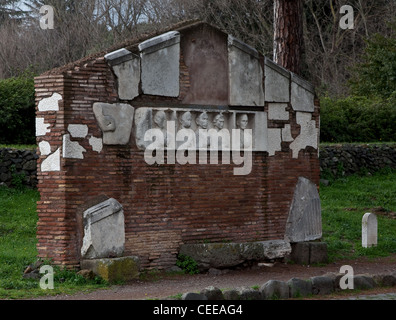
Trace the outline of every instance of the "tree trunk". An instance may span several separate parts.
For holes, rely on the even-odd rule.
[[[303,36],[303,0],[274,0],[274,54],[273,59],[276,63],[297,74],[301,74],[303,49],[304,45]]]

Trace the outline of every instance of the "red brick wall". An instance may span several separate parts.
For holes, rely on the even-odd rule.
[[[253,152],[253,170],[248,176],[234,176],[233,171],[234,165],[189,165],[169,164],[148,166],[144,160],[143,152],[137,149],[133,140],[126,146],[104,146],[101,153],[94,152],[86,139],[73,139],[86,149],[83,160],[75,159],[61,159],[61,171],[48,173],[37,171],[41,198],[38,204],[39,223],[37,232],[39,256],[52,258],[54,262],[74,266],[79,264],[83,236],[82,213],[88,208],[112,196],[124,206],[126,240],[125,255],[138,255],[144,268],[163,268],[174,264],[179,246],[183,243],[236,241],[241,242],[275,239],[282,239],[295,185],[299,176],[303,176],[319,184],[319,163],[317,151],[312,148],[301,151],[298,159],[292,159],[288,144],[282,144],[283,151],[270,158],[266,152]],[[38,137],[38,141],[50,140],[54,150],[60,146],[68,124],[86,124],[89,129],[88,136],[102,137],[92,110],[93,102],[117,102],[117,94],[114,76],[102,58],[59,77],[36,77],[37,101],[58,91],[63,97],[59,112],[48,112],[41,114],[51,126],[51,133],[44,137]],[[181,64],[181,98],[162,100],[139,96],[137,107],[152,106],[154,102],[173,104],[179,103],[189,86],[187,69]],[[300,129],[293,121],[292,134],[297,135]],[[283,122],[270,121],[269,126],[276,127]],[[318,117],[318,109],[313,116]],[[38,163],[40,168],[41,158]]]
[[[93,181],[84,169],[86,163],[79,163],[82,169],[80,173],[73,174],[79,168],[74,166],[74,160],[61,158],[61,170],[57,172],[44,172],[40,170],[42,161],[47,157],[41,155],[38,161],[38,189],[41,195],[41,199],[37,204],[39,219],[37,227],[37,234],[38,242],[37,247],[39,256],[43,258],[51,258],[54,263],[58,263],[75,266],[79,264],[79,232],[77,222],[76,208],[79,208],[84,201],[74,200],[73,193],[83,192],[82,185],[87,181]],[[92,103],[98,101],[116,102],[116,95],[114,77],[102,58],[91,64],[64,75],[54,76],[40,76],[35,79],[36,101],[36,106],[41,99],[51,97],[54,92],[59,94],[64,98],[59,103],[59,111],[53,111],[39,112],[36,107],[36,116],[44,118],[45,123],[49,123],[51,132],[37,138],[37,142],[46,141],[50,143],[52,153],[59,148],[62,154],[62,136],[67,133],[67,124],[89,124],[90,132],[96,136],[102,135],[96,124],[92,110]],[[83,140],[82,145],[88,150],[92,152],[87,140]]]
[[[37,204],[37,208],[39,220],[37,226],[37,236],[38,240],[37,247],[39,256],[45,258],[52,258],[54,262],[60,262],[68,259],[68,241],[72,230],[68,227],[67,218],[64,210],[66,206],[65,195],[65,171],[53,172],[41,172],[40,168],[41,164],[45,157],[41,156],[37,161],[38,169],[38,189],[41,193],[41,197]],[[64,132],[64,107],[63,102],[59,102],[59,111],[52,111],[40,112],[36,110],[37,117],[44,118],[46,123],[50,124],[49,129],[52,131],[44,137],[37,137],[38,143],[44,140],[50,142],[51,146],[51,151],[55,152],[58,148],[62,148],[62,136]],[[41,99],[51,97],[54,92],[64,95],[64,80],[63,76],[44,76],[35,78],[36,106]]]

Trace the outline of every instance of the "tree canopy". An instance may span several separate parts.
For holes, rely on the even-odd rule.
[[[362,61],[353,68],[354,73],[350,84],[353,94],[367,96],[378,96],[383,98],[387,98],[396,92],[396,29],[393,27],[393,33],[388,36],[380,34],[376,34],[367,40],[367,45],[362,56]]]
[[[91,53],[96,52],[143,33],[155,31],[181,21],[191,19],[199,19],[210,23],[254,47],[268,57],[273,58],[274,30],[274,0],[88,0],[23,0],[26,13],[17,7],[21,1],[13,0],[0,0],[0,79],[18,75],[29,67],[39,74],[45,71],[79,59]],[[388,39],[394,29],[387,22],[396,19],[396,0],[303,0],[302,25],[305,63],[303,77],[310,81],[321,91],[337,96],[350,93],[347,82],[353,75],[351,67],[363,60],[362,55],[366,46],[371,46],[374,51],[375,44],[366,42],[376,33]],[[53,6],[55,10],[55,30],[41,30],[39,26],[39,9],[43,4]],[[352,5],[354,12],[354,30],[344,30],[338,25],[342,15],[340,9],[344,4]],[[381,47],[383,41],[379,37],[376,43]]]

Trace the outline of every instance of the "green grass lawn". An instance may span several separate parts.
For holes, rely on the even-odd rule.
[[[39,199],[39,193],[35,190],[26,189],[20,190],[11,189],[4,187],[0,187],[0,299],[30,297],[38,295],[65,293],[72,293],[78,291],[90,290],[100,288],[108,285],[101,279],[87,280],[74,272],[63,270],[55,267],[54,286],[54,290],[42,290],[39,286],[39,281],[31,279],[22,279],[23,272],[29,264],[33,263],[37,260],[36,239],[36,226],[38,218],[36,211],[36,203]]]
[[[323,241],[327,242],[330,261],[345,258],[356,258],[360,256],[377,257],[396,253],[396,219],[390,217],[396,210],[396,170],[384,170],[372,176],[352,176],[332,181],[329,186],[321,186],[320,191],[322,209]],[[74,292],[102,288],[109,285],[100,279],[86,280],[75,272],[56,269],[54,290],[41,290],[38,280],[23,279],[22,275],[25,268],[36,261],[36,226],[37,220],[36,203],[39,199],[39,192],[29,189],[17,190],[0,187],[0,299],[29,297],[39,295],[65,293],[70,294]],[[378,247],[365,249],[361,247],[361,221],[365,212],[377,212],[378,220]]]
[[[371,176],[360,176],[356,175],[339,179],[333,182],[328,186],[321,186],[320,193],[322,209],[322,220],[323,236],[322,240],[328,244],[329,261],[345,258],[355,258],[360,256],[375,257],[388,255],[396,252],[396,208],[396,170],[385,169]],[[377,214],[378,222],[378,246],[371,248],[363,248],[361,245],[361,235],[362,217],[367,212],[372,212]]]
[[[0,190],[0,296],[3,289],[18,288],[28,289],[38,285],[29,281],[21,282],[21,270],[23,271],[25,267],[36,260],[37,253],[35,248],[36,240],[35,232],[37,219],[36,208],[36,202],[39,196],[37,191],[31,190],[18,191],[2,187]]]
[[[23,150],[33,150],[37,149],[37,145],[10,145],[0,144],[0,149],[6,148],[10,149]]]

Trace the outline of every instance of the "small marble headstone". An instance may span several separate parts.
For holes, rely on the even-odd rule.
[[[377,218],[375,214],[371,213],[365,213],[362,219],[362,247],[367,248],[374,246],[377,246],[377,228],[378,230]]]

